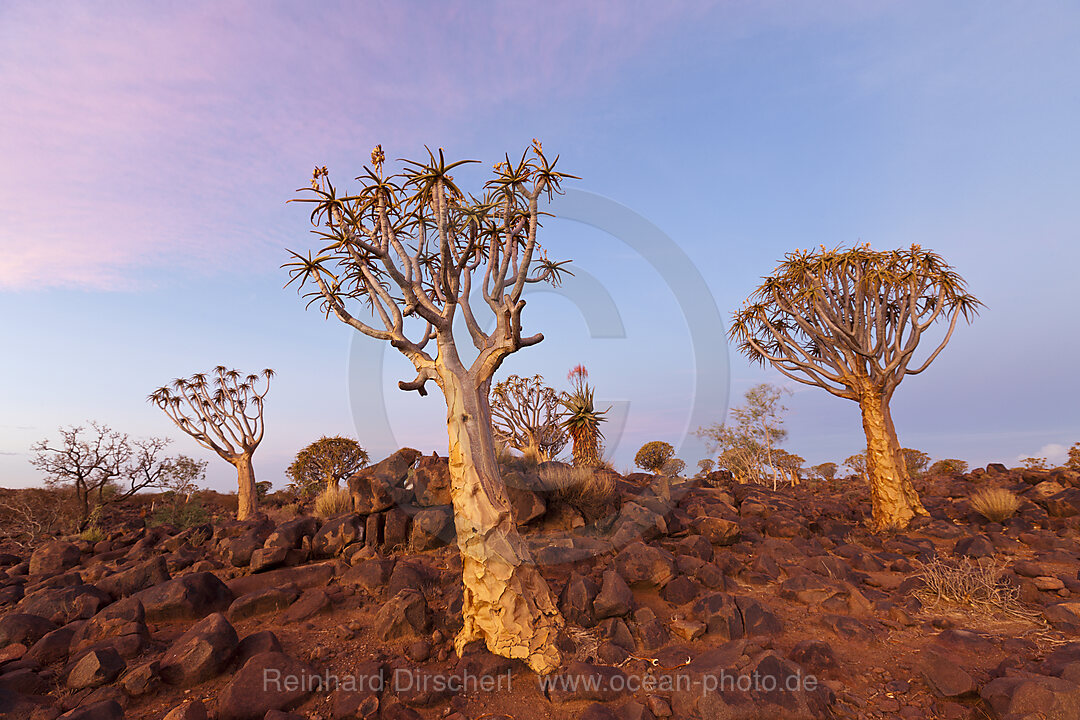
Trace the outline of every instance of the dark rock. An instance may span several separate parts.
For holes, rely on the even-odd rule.
[[[608,702],[619,700],[625,695],[628,679],[626,674],[618,668],[590,664],[572,660],[564,674],[567,680],[565,683],[553,682],[549,685],[549,698],[556,703],[585,700]]]
[[[286,623],[292,623],[299,622],[322,612],[330,607],[331,601],[325,590],[321,588],[312,588],[305,591],[301,596],[282,616],[281,620]]]
[[[638,542],[634,542],[624,548],[615,558],[615,568],[630,587],[639,586],[661,587],[675,576],[675,565],[673,556],[666,551]]]
[[[115,650],[108,649],[92,650],[86,653],[71,665],[66,672],[66,686],[72,689],[92,688],[101,686],[116,679],[127,665]]]
[[[1030,677],[1005,676],[988,682],[980,691],[980,696],[992,709],[997,717],[1005,719],[1037,718],[1041,720],[1074,720],[1080,716],[1080,685],[1059,678],[1042,676]]]
[[[235,598],[229,588],[214,575],[208,572],[200,572],[176,578],[142,591],[133,596],[140,600],[145,608],[147,622],[157,622],[179,620],[197,620],[215,612],[225,612]]]
[[[398,562],[393,568],[386,587],[389,595],[393,596],[402,590],[407,589],[418,591],[422,590],[424,583],[424,577],[419,568],[412,564],[407,562]]]
[[[244,637],[237,646],[232,658],[232,663],[237,666],[242,666],[249,659],[258,654],[267,652],[278,653],[283,652],[283,648],[277,636],[271,630],[263,630]]]
[[[297,705],[316,688],[319,677],[312,668],[280,652],[265,652],[252,656],[233,677],[218,696],[217,720],[261,720],[269,710],[287,710]]]
[[[739,523],[733,520],[719,517],[703,516],[696,519],[693,523],[694,530],[715,546],[729,546],[739,541],[741,531]]]
[[[26,595],[16,606],[19,612],[45,617],[58,625],[64,625],[75,620],[90,618],[102,608],[112,602],[112,598],[106,593],[92,585],[76,585],[62,588],[37,590]]]
[[[651,540],[667,533],[667,525],[662,514],[637,503],[628,501],[623,503],[618,517],[615,522],[611,540],[615,547],[623,547],[636,540]]]
[[[377,592],[385,587],[395,566],[395,560],[387,558],[373,558],[362,561],[345,572],[340,579],[340,584],[359,586],[372,593]]]
[[[814,673],[820,675],[826,672],[838,669],[839,665],[832,647],[828,643],[818,640],[805,640],[798,643],[789,653],[789,657],[792,661]]]
[[[929,649],[921,651],[918,662],[918,668],[928,685],[940,696],[950,698],[957,698],[972,694],[978,689],[974,680],[963,668],[958,665],[955,658]]]
[[[731,641],[743,637],[745,633],[743,618],[734,596],[724,593],[713,593],[697,600],[691,608],[690,614],[693,618],[706,624],[707,632],[718,636],[725,641]]]
[[[361,516],[354,514],[347,514],[329,519],[315,534],[312,540],[312,550],[315,556],[327,558],[340,554],[348,545],[363,541],[364,533],[364,521]]]
[[[595,620],[626,615],[633,609],[634,601],[633,594],[620,574],[613,570],[606,570],[603,575],[601,589],[594,599],[593,606]]]
[[[394,507],[384,513],[383,518],[383,545],[391,551],[403,549],[406,545],[409,537],[410,516],[398,507]]]
[[[192,701],[186,701],[169,711],[162,720],[208,720],[208,715],[206,707],[201,701],[194,700]]]
[[[986,536],[980,535],[972,535],[960,539],[956,544],[953,551],[955,555],[965,556],[974,558],[991,557],[996,553],[993,543]]]
[[[429,457],[423,456],[417,459],[414,467],[408,472],[407,479],[411,482],[417,505],[426,507],[451,504],[450,491],[450,473],[447,458],[440,458],[436,453]]]
[[[29,573],[33,575],[61,573],[79,564],[81,554],[78,547],[71,543],[57,540],[41,543],[32,553],[29,560]]]
[[[221,554],[224,561],[235,567],[245,567],[249,565],[253,555],[257,550],[262,549],[267,536],[253,530],[243,535],[222,541]]]
[[[339,567],[337,560],[294,567],[288,567],[231,579],[226,586],[237,597],[253,592],[292,584],[301,589],[325,586],[335,575]]]
[[[444,546],[453,541],[455,532],[452,508],[448,505],[422,509],[413,516],[408,546],[410,552],[419,552]]]
[[[677,605],[682,605],[692,601],[700,594],[701,590],[700,584],[690,578],[683,576],[678,576],[666,584],[661,592],[661,597],[668,602]]]
[[[124,720],[124,712],[122,707],[116,700],[105,700],[76,708],[60,716],[57,720]]]
[[[229,606],[226,616],[230,621],[235,622],[260,614],[279,611],[288,607],[300,597],[300,590],[294,585],[290,584],[285,586],[249,593],[238,598]]]
[[[129,569],[100,579],[95,584],[115,599],[127,597],[145,589],[165,582],[171,579],[165,559],[159,556],[138,564]]]
[[[739,596],[735,598],[735,603],[739,608],[743,622],[743,630],[748,637],[779,635],[783,630],[783,626],[777,616],[762,604],[752,598]]]
[[[70,652],[75,653],[90,647],[102,647],[106,645],[115,648],[124,657],[131,657],[140,653],[149,642],[150,634],[145,622],[145,611],[141,603],[136,597],[126,598],[103,609],[80,627],[71,639]]]
[[[510,479],[506,479],[506,490],[516,524],[520,526],[528,524],[545,514],[548,506],[543,498],[533,490],[515,483]]]
[[[250,569],[252,573],[257,573],[264,572],[284,566],[287,562],[293,549],[285,546],[267,547],[257,549],[252,553],[249,564]]]
[[[264,548],[278,548],[293,549],[299,547],[303,538],[313,536],[318,528],[317,520],[313,517],[304,516],[279,524],[267,538],[263,545]]]
[[[360,470],[347,480],[347,485],[352,495],[354,510],[362,514],[370,514],[387,510],[406,497],[402,490],[411,468],[421,456],[420,451],[410,448],[403,448],[376,464]]]
[[[13,643],[19,643],[29,646],[35,643],[47,634],[57,628],[56,624],[42,616],[24,613],[11,613],[0,619],[0,647]]]
[[[71,623],[46,634],[27,650],[26,656],[44,665],[62,661],[68,657],[73,637],[81,625],[77,622]]]
[[[427,604],[423,594],[414,590],[405,589],[399,592],[380,608],[373,623],[376,636],[385,641],[406,638],[418,637],[427,631],[430,622]]]
[[[223,669],[239,642],[235,629],[221,613],[213,613],[195,624],[174,642],[160,661],[160,675],[163,680],[172,685],[186,687],[200,683],[215,676]]]
[[[565,619],[572,623],[585,627],[592,627],[596,621],[593,604],[599,590],[594,581],[575,572],[570,577],[559,599],[559,607]]]
[[[1045,619],[1056,629],[1074,634],[1080,632],[1080,602],[1064,602],[1047,606],[1043,612]]]
[[[160,685],[160,665],[158,661],[154,660],[131,669],[119,680],[119,684],[126,694],[133,697],[140,697],[156,690]]]

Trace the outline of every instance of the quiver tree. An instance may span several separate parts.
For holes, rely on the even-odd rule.
[[[305,497],[311,497],[318,493],[321,488],[337,488],[341,480],[350,476],[365,466],[369,458],[368,454],[356,440],[339,436],[331,437],[324,436],[300,450],[294,460],[286,470],[286,474],[299,494]]]
[[[566,445],[567,435],[561,424],[562,413],[559,395],[555,390],[544,385],[542,376],[538,374],[528,378],[511,375],[491,389],[490,405],[495,439],[541,462],[553,460]]]
[[[947,344],[961,315],[969,322],[981,304],[965,290],[965,281],[939,256],[916,245],[904,250],[874,252],[867,244],[849,249],[792,252],[752,295],[745,306],[735,314],[730,334],[745,354],[754,361],[771,363],[779,372],[800,383],[822,387],[834,395],[860,403],[866,440],[874,529],[906,527],[915,515],[926,515],[906,468],[889,409],[892,396],[903,377],[923,372]],[[938,320],[948,320],[948,331],[924,361],[912,362],[924,333]]]
[[[418,372],[414,380],[398,382],[401,389],[426,395],[426,382],[436,382],[446,400],[452,499],[459,550],[463,559],[463,628],[454,641],[458,654],[470,641],[481,640],[495,654],[524,660],[536,673],[554,672],[561,660],[555,639],[564,622],[551,593],[517,530],[497,462],[489,398],[491,378],[509,354],[542,341],[542,334],[522,334],[523,290],[528,283],[558,283],[561,263],[547,261],[537,241],[542,196],[550,200],[564,178],[537,143],[515,163],[508,157],[497,165],[481,196],[463,194],[450,173],[468,161],[446,163],[442,151],[423,162],[405,161],[405,169],[395,174],[386,173],[381,145],[372,152],[372,165],[358,178],[360,185],[352,194],[339,194],[322,167],[315,170],[311,189],[312,223],[324,246],[288,264],[292,280],[323,310],[367,336],[390,343],[410,360]],[[455,338],[454,324],[460,317],[476,352],[462,353]],[[474,308],[494,316],[494,328],[486,332]]]
[[[159,407],[182,430],[193,438],[203,447],[213,451],[236,468],[238,475],[238,504],[237,519],[246,520],[257,513],[258,498],[252,456],[262,439],[264,429],[263,414],[265,397],[269,390],[273,371],[267,368],[259,374],[244,375],[236,370],[218,366],[210,374],[198,373],[187,379],[175,379],[170,387],[164,386],[154,391],[147,400]]]
[[[562,395],[561,402],[565,412],[564,426],[572,440],[572,459],[575,467],[599,467],[601,463],[601,442],[604,437],[598,426],[607,419],[602,416],[608,411],[597,411],[594,402],[594,391],[588,380],[588,373],[585,367],[579,364],[569,371],[568,378],[571,384],[571,390]]]
[[[675,452],[673,446],[666,442],[660,441],[651,441],[644,444],[636,453],[634,461],[636,466],[648,472],[655,474],[661,472],[664,468],[674,457]]]

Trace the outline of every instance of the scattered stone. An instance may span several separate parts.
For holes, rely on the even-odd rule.
[[[54,574],[63,572],[79,564],[81,556],[80,550],[72,543],[56,540],[41,543],[31,554],[29,562],[29,574],[34,575]]]
[[[226,613],[227,618],[233,623],[256,615],[279,611],[288,607],[300,596],[300,590],[294,585],[290,584],[285,586],[249,593],[237,598],[229,607]]]
[[[67,670],[66,685],[72,689],[78,689],[99,687],[116,679],[124,669],[126,665],[124,661],[116,651],[110,648],[92,650],[86,653]]]
[[[427,632],[430,620],[427,604],[423,594],[412,589],[403,589],[380,608],[374,622],[374,629],[377,636],[384,641],[407,638],[417,637]]]
[[[211,573],[201,572],[176,578],[142,591],[133,596],[142,602],[148,622],[156,622],[180,620],[197,620],[215,612],[225,612],[234,599],[234,595],[224,583]]]
[[[252,656],[233,677],[218,696],[217,720],[262,720],[269,710],[288,710],[297,705],[313,691],[320,676],[312,668],[280,652],[264,652]]]
[[[160,661],[160,676],[166,682],[175,686],[188,687],[212,678],[222,670],[239,643],[236,631],[223,614],[214,613],[195,624],[172,644]]]
[[[601,589],[593,601],[594,618],[598,620],[626,615],[633,609],[634,597],[632,592],[620,574],[614,570],[606,570],[603,575]]]
[[[626,546],[615,558],[615,568],[629,586],[662,587],[675,576],[675,565],[673,556],[666,551],[637,541]]]
[[[926,682],[939,696],[949,698],[958,698],[975,693],[978,688],[972,677],[961,667],[957,664],[956,659],[932,650],[923,650],[919,656],[918,667]]]

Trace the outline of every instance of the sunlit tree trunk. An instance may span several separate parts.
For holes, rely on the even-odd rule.
[[[446,399],[450,477],[458,546],[463,559],[464,600],[463,605],[464,626],[454,642],[459,655],[466,644],[475,640],[483,641],[492,653],[525,661],[537,674],[548,674],[558,668],[561,659],[555,641],[563,620],[545,581],[533,563],[530,552],[517,531],[498,466],[492,434],[487,381],[478,383],[463,370],[449,368],[439,359],[439,380]]]
[[[915,516],[928,514],[919,499],[906,469],[888,406],[888,398],[873,392],[862,395],[859,401],[867,444],[867,473],[871,491],[872,509],[872,525],[876,530],[906,527]]]
[[[238,503],[237,520],[248,520],[257,513],[257,498],[255,474],[252,462],[252,455],[245,453],[236,458],[233,463],[238,473]]]

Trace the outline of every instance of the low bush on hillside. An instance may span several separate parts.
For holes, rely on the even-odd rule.
[[[1003,522],[1014,516],[1020,505],[1020,501],[1015,494],[1007,489],[999,487],[982,488],[971,495],[969,502],[973,510],[992,522]]]

